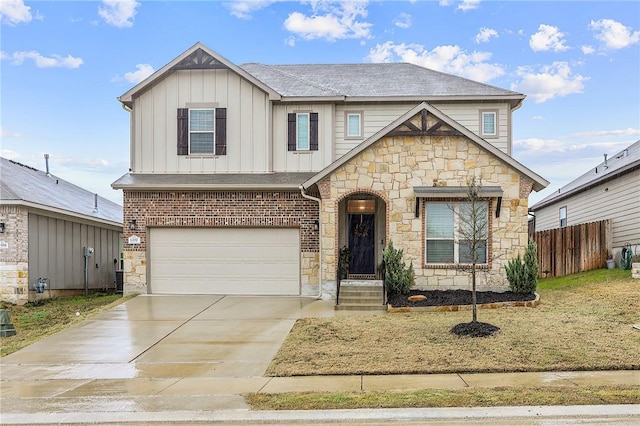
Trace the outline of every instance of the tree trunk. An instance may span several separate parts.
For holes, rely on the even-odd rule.
[[[476,286],[476,268],[475,261],[472,267],[472,322],[475,323],[477,322],[477,307]]]

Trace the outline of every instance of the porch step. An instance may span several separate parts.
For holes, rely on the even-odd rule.
[[[386,305],[382,305],[383,289],[381,280],[343,280],[341,283],[339,305],[335,305],[335,310],[346,311],[370,311],[387,310]]]

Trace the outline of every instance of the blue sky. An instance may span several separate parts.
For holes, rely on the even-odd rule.
[[[582,1],[393,1],[305,2],[283,1],[54,1],[0,0],[1,70],[0,155],[43,170],[45,153],[49,153],[52,174],[120,203],[121,193],[110,188],[111,183],[129,170],[129,117],[116,98],[199,40],[236,64],[255,62],[276,64],[309,63],[409,62],[527,94],[523,106],[513,114],[514,158],[552,182],[548,189],[529,198],[533,203],[601,162],[604,154],[613,155],[640,138],[640,2]]]

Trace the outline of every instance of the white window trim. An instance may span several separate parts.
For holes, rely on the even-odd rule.
[[[310,151],[311,147],[311,112],[296,112],[296,152],[303,152]],[[299,116],[307,116],[307,148],[301,148],[299,144],[299,138],[298,140],[299,132]]]
[[[499,138],[499,125],[498,127],[499,111],[496,109],[492,109],[490,110],[480,110],[480,114],[479,118],[480,122],[479,124],[480,132],[480,136],[484,138]],[[486,114],[490,114],[494,116],[494,133],[489,133],[485,132],[484,123],[484,117]]]
[[[206,107],[188,107],[188,147],[190,156],[214,156],[216,151],[216,108],[214,107],[204,106]],[[213,115],[213,126],[211,131],[199,131],[191,130],[191,112],[198,110],[212,111]],[[191,135],[195,133],[200,134],[204,134],[211,133],[213,137],[213,143],[211,152],[203,153],[192,153],[191,150],[192,145],[191,142]]]
[[[445,265],[449,266],[454,265],[471,265],[466,263],[460,263],[459,258],[460,251],[459,249],[461,238],[459,231],[460,226],[459,223],[459,213],[460,205],[466,203],[466,201],[450,202],[432,202],[426,201],[424,211],[425,215],[424,226],[424,242],[424,262],[426,266]],[[454,213],[454,233],[453,238],[454,248],[454,263],[428,262],[427,243],[428,240],[439,241],[450,241],[452,238],[428,238],[427,223],[427,203],[436,204],[446,204],[450,209],[453,205]],[[489,264],[489,258],[490,229],[487,229],[486,241],[486,258],[484,262],[478,262],[477,265],[485,266]],[[487,228],[489,227],[489,201],[479,201],[486,204],[487,218]]]
[[[567,207],[565,206],[559,208],[559,222],[560,228],[564,228],[567,227]],[[563,211],[564,213],[564,219],[563,216]],[[564,220],[564,225],[563,222],[563,218]]]
[[[344,122],[344,140],[364,139],[364,111],[345,111]],[[349,117],[354,115],[359,116],[359,135],[349,135]]]

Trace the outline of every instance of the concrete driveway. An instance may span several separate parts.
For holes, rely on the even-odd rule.
[[[311,316],[317,317],[334,315],[332,303],[297,297],[247,297],[196,295],[178,296],[139,296],[78,325],[65,330],[1,359],[3,380],[46,379],[110,379],[192,377],[262,377],[271,360],[288,334],[296,319]]]

